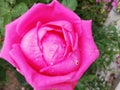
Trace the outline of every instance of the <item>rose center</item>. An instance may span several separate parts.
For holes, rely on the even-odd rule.
[[[47,32],[47,33],[44,37],[42,41],[43,51],[44,56],[43,54],[45,61],[46,59],[46,63],[49,65],[52,65],[61,61],[63,57],[65,49],[64,41],[62,37],[62,34],[61,34],[57,32],[52,33],[54,32]]]

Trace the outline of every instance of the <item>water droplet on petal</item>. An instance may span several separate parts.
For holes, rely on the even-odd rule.
[[[79,61],[77,60],[75,60],[75,64],[78,65],[79,63]]]
[[[51,62],[50,65],[53,65],[53,62]]]

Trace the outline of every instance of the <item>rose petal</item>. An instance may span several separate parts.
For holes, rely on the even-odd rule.
[[[67,43],[67,46],[69,46],[70,42],[73,48],[74,47],[74,43],[77,43],[73,41],[76,39],[74,37],[76,36],[74,35],[74,28],[72,27],[72,24],[67,21],[64,20],[59,20],[59,21],[52,21],[52,22],[48,22],[48,23],[46,23],[45,25],[43,25],[43,27],[46,27],[46,30],[48,30],[51,29],[52,30],[51,28],[53,28],[53,30],[58,31],[58,30],[60,31],[59,28],[61,28],[62,31],[63,31],[65,41]],[[47,29],[47,27],[49,27],[49,29]],[[57,26],[55,27],[55,26]],[[52,27],[50,28],[50,27]],[[58,27],[60,27],[58,28]],[[47,27],[46,26],[47,26]],[[58,26],[58,27],[57,27]],[[67,50],[66,51],[67,51]]]
[[[81,55],[80,53],[81,57],[81,61],[82,59],[81,65],[79,69],[76,74],[75,78],[72,80],[78,80],[88,68],[96,59],[97,57],[98,59],[99,53],[99,52],[94,41],[92,34],[92,28],[91,30],[92,26],[92,21],[90,20],[82,20],[82,35],[80,39],[80,47]]]
[[[76,51],[74,52],[63,61],[60,62],[60,63],[46,67],[40,70],[40,72],[48,75],[63,75],[67,74],[76,70],[80,67],[80,62],[81,62],[79,53],[80,52]]]
[[[49,22],[43,25],[43,27],[48,26],[57,26],[63,28],[68,31],[71,32],[75,31],[74,30],[72,24],[70,22],[63,20],[57,20],[59,21],[55,21]]]
[[[55,21],[49,22],[47,23],[42,26],[43,28],[41,29],[45,28],[43,29],[48,31],[52,30],[60,32],[62,29],[63,36],[64,34],[64,39],[66,43],[66,46],[69,47],[71,45],[72,48],[74,48],[75,38],[76,36],[74,34],[74,29],[71,24],[72,23],[67,22],[69,21],[61,20],[57,20],[59,21]],[[68,47],[66,50],[67,53],[68,49]],[[44,30],[39,30],[42,31]]]
[[[79,48],[78,44],[79,42],[78,35],[79,34],[75,33],[75,37],[74,41],[73,50],[75,50]]]
[[[6,29],[5,34],[4,43],[0,53],[0,57],[4,59],[10,63],[14,66],[15,66],[15,62],[11,59],[9,55],[9,51],[11,50],[13,42],[14,43],[19,43],[20,42],[20,38],[16,31],[17,24],[19,21],[19,19],[17,19],[11,23],[7,25],[6,24]]]
[[[61,84],[57,84],[53,86],[47,87],[42,87],[44,88],[40,87],[35,87],[35,89],[33,90],[73,90],[74,86],[75,85],[71,85],[71,83],[63,83]]]
[[[47,32],[46,28],[43,29],[42,27],[42,29],[38,31],[38,37],[41,43],[42,38],[44,37]]]
[[[43,24],[51,21],[64,20],[68,21],[73,24],[76,23],[80,22],[80,18],[73,12],[61,4],[56,0],[54,0],[49,4],[45,4],[37,3],[39,4],[34,4],[34,6],[30,9],[23,15],[20,18],[20,22],[18,24],[17,30],[21,36],[23,35],[32,28],[35,27],[37,22],[40,21],[42,25]]]
[[[16,59],[16,63],[18,64],[20,69],[20,73],[24,75],[27,81],[31,86],[35,88],[36,87],[42,88],[51,87],[51,85],[53,86],[60,83],[66,83],[70,81],[72,77],[74,77],[75,72],[72,72],[67,75],[59,76],[52,77],[50,76],[46,76],[41,74],[37,72],[32,68],[27,63],[24,56],[23,55],[19,46],[20,45],[14,45],[13,49],[10,51],[10,55],[15,61]],[[74,83],[70,82],[72,86],[70,87],[73,87]]]
[[[54,64],[59,62],[63,59],[63,55],[65,50],[64,44],[65,46],[64,40],[62,40],[62,36],[61,33],[52,31],[53,32],[47,32],[42,41],[43,51],[42,49],[43,53],[43,57],[45,58],[45,61],[49,64],[47,65],[51,65],[52,62]]]
[[[37,39],[37,34],[36,36],[37,32],[35,31],[37,31],[35,27],[34,29],[33,29],[30,31],[25,35],[24,36],[22,40],[21,39],[21,43],[20,46],[24,54],[28,59],[27,60],[28,63],[32,65],[30,66],[33,66],[36,70],[40,70],[39,69],[44,67],[47,66],[47,65],[44,60],[43,58],[43,54],[41,50],[40,49],[41,45],[40,48],[38,44],[39,42]]]

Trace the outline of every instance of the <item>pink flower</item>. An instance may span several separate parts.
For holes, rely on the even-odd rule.
[[[103,6],[105,7],[103,8],[108,9],[108,6],[106,5]]]
[[[96,2],[100,3],[102,1],[100,0],[96,0]]]
[[[48,4],[41,4],[43,3],[34,4],[32,8],[30,9],[24,14],[14,21],[6,25],[5,38],[4,42],[3,47],[0,53],[0,57],[3,58],[10,63],[25,77],[27,81],[34,89],[35,90],[50,90],[54,89],[63,90],[73,90],[77,83],[80,78],[83,74],[99,55],[99,53],[92,36],[92,32],[91,28],[92,24],[91,20],[83,20],[81,19],[73,12],[59,3],[57,0],[53,0],[52,3]]]
[[[114,7],[117,7],[119,2],[117,1],[119,0],[114,0],[112,3],[113,8]]]

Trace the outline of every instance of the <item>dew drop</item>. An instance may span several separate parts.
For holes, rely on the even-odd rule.
[[[78,65],[79,63],[79,61],[77,60],[75,60],[75,64]]]
[[[51,62],[50,65],[53,65],[53,62]]]

